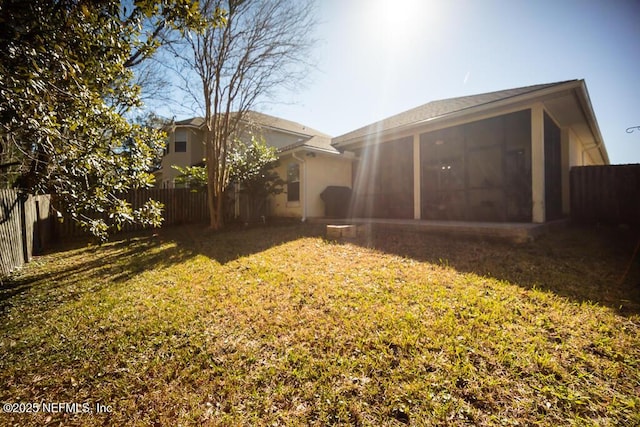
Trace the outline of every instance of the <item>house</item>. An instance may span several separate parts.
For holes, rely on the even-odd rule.
[[[176,177],[180,175],[180,172],[172,168],[172,164],[183,167],[190,166],[203,166],[205,154],[203,141],[204,136],[203,131],[204,119],[199,117],[189,119],[175,122],[172,126],[166,128],[168,138],[161,164],[160,169],[154,172],[156,186],[163,188],[175,188],[180,186],[176,181]]]
[[[561,218],[569,213],[569,171],[572,166],[608,164],[609,160],[584,81],[574,80],[531,86],[432,102],[358,129],[333,139],[332,146],[341,152],[354,152],[351,215],[355,217],[396,218],[431,220],[541,223]]]
[[[431,102],[334,138],[294,122],[258,113],[252,113],[252,121],[268,143],[278,148],[280,164],[276,172],[288,182],[285,192],[271,197],[268,215],[281,217],[316,218],[325,216],[325,205],[320,195],[329,185],[352,188],[348,217],[460,221],[543,223],[565,217],[569,212],[569,169],[574,166],[610,164],[584,80],[563,81]],[[192,165],[202,161],[202,118],[176,122],[160,174],[163,185],[170,186],[177,173],[170,170],[169,164]]]
[[[268,214],[272,216],[302,218],[324,216],[324,206],[319,194],[328,186],[351,186],[351,160],[331,145],[331,137],[318,131],[298,123],[261,113],[251,111],[246,114],[241,139],[247,143],[252,135],[262,137],[267,145],[278,148],[279,162],[278,175],[287,182],[284,192],[269,199]],[[160,168],[155,174],[157,185],[163,188],[174,188],[181,185],[175,179],[181,174],[170,166],[177,165],[182,167],[204,165],[204,119],[199,117],[175,122],[169,131],[167,144]],[[236,205],[235,212],[239,216],[240,207]]]

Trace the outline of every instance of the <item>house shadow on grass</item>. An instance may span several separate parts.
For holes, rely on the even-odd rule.
[[[549,291],[577,302],[593,302],[613,308],[621,315],[640,314],[640,253],[635,258],[625,279],[621,284],[622,277],[629,266],[640,234],[640,230],[621,229],[613,227],[585,227],[572,226],[540,236],[537,240],[524,244],[515,244],[504,241],[405,231],[373,230],[370,235],[356,239],[354,243],[372,247],[383,252],[450,267],[459,271],[498,279],[529,289],[533,288]]]

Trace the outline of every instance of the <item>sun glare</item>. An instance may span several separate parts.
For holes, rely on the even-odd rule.
[[[363,17],[366,28],[366,32],[373,42],[380,46],[397,49],[416,41],[415,37],[424,25],[428,24],[429,18],[427,7],[428,2],[424,0],[398,0],[394,1],[384,0],[370,0],[365,3],[366,5],[363,11]]]

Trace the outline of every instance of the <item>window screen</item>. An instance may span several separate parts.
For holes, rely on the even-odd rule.
[[[299,163],[289,163],[287,170],[287,201],[289,202],[300,201],[300,182]]]
[[[176,130],[175,133],[175,152],[186,152],[187,150],[187,131],[185,130]]]

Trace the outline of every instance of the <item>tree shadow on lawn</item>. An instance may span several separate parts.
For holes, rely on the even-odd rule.
[[[22,270],[0,283],[0,313],[4,312],[6,306],[10,300],[33,289],[56,296],[53,300],[66,300],[75,299],[88,292],[93,292],[107,286],[123,282],[149,268],[162,268],[189,259],[193,254],[176,246],[162,247],[162,242],[157,235],[146,232],[143,236],[139,233],[120,236],[120,240],[102,245],[91,244],[87,239],[79,238],[63,242],[51,248],[45,253],[46,261],[42,262],[38,256]],[[74,285],[84,283],[81,287]]]
[[[495,278],[529,289],[534,288],[552,292],[579,302],[592,301],[612,308],[622,315],[640,314],[640,255],[637,256],[624,282],[620,281],[629,264],[640,234],[638,230],[626,230],[610,227],[584,227],[572,226],[540,236],[535,242],[516,244],[503,241],[422,233],[403,232],[374,229],[370,238],[358,238],[356,243],[373,247],[384,252],[451,267],[459,271]]]
[[[264,251],[274,246],[303,237],[321,235],[323,228],[316,226],[297,226],[238,227],[215,232],[202,225],[190,225],[116,235],[111,242],[101,245],[92,244],[88,238],[75,238],[61,243],[47,251],[47,259],[41,267],[37,258],[21,272],[0,282],[0,313],[4,312],[11,300],[34,288],[56,297],[52,301],[65,301],[78,298],[84,293],[96,291],[104,287],[125,282],[135,276],[149,270],[162,269],[184,262],[198,255],[203,255],[220,264],[224,264],[241,257]],[[74,286],[82,282],[84,286]]]
[[[220,231],[213,231],[205,226],[195,226],[175,227],[159,230],[160,238],[175,242],[181,248],[195,254],[201,254],[219,263],[224,264],[249,255],[256,254],[285,243],[308,237],[320,237],[324,235],[324,226],[315,224],[285,223],[279,224],[256,225],[247,227],[240,225],[228,227]]]

